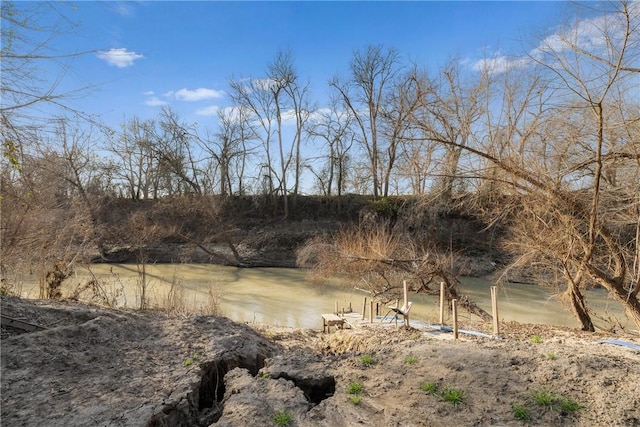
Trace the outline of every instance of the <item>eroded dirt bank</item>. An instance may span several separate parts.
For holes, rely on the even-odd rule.
[[[2,297],[2,314],[49,328],[41,331],[24,333],[4,327],[1,346],[2,384],[2,425],[13,426],[263,426],[274,425],[274,414],[283,410],[297,426],[354,426],[524,425],[514,414],[514,404],[528,409],[532,425],[627,426],[640,425],[640,354],[629,348],[597,343],[610,336],[530,325],[505,324],[502,341],[468,336],[454,342],[449,334],[389,328],[382,330],[357,329],[325,334],[312,330],[296,330],[244,325],[217,316],[170,318],[158,313],[130,313],[65,302],[33,301]],[[457,406],[445,400],[440,392],[448,388],[464,392],[462,400]],[[547,406],[534,403],[534,394],[544,392],[556,398]],[[438,393],[430,394],[419,388],[429,382],[438,387]],[[360,396],[347,393],[354,383],[362,387]],[[561,404],[570,400],[581,407],[569,411]],[[638,336],[618,336],[614,338],[639,343]],[[363,364],[363,355],[371,356],[371,364]],[[483,325],[466,325],[479,331]]]

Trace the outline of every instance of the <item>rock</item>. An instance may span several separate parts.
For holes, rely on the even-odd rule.
[[[254,378],[246,369],[235,369],[226,374],[225,383],[227,392],[223,401],[224,411],[222,416],[214,426],[231,427],[257,425],[271,425],[273,418],[277,412],[287,413],[296,425],[304,425],[302,422],[311,405],[306,399],[302,391],[292,382],[281,378],[276,380],[259,376]]]
[[[261,371],[261,375],[274,379],[282,378],[291,381],[304,392],[306,399],[313,404],[318,404],[325,399],[334,395],[335,391],[336,383],[334,376],[328,373],[327,360],[323,360],[317,355],[299,353],[295,355],[288,354],[286,357],[279,355],[266,361],[266,365]]]

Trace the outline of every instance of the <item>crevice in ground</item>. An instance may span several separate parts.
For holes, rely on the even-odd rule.
[[[148,427],[197,426],[208,426],[218,421],[224,412],[222,402],[225,395],[225,387],[224,376],[233,369],[238,368],[247,369],[254,377],[265,364],[266,356],[259,354],[254,358],[246,358],[240,355],[206,362],[200,365],[200,382],[196,384],[186,398],[177,403],[172,403],[165,406],[160,413],[154,415],[147,424]]]
[[[336,382],[334,376],[325,376],[318,378],[311,378],[302,376],[292,375],[281,372],[271,378],[275,379],[282,378],[293,382],[296,386],[302,390],[307,400],[314,405],[316,405],[335,394]]]

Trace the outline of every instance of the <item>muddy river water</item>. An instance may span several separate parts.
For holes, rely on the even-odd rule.
[[[339,308],[352,306],[355,311],[361,312],[366,293],[349,286],[339,284],[339,279],[328,279],[320,283],[309,280],[307,271],[287,268],[240,268],[201,264],[165,264],[146,266],[148,302],[152,305],[164,305],[172,285],[179,285],[181,302],[192,308],[212,307],[212,300],[216,301],[221,314],[240,322],[257,322],[284,326],[318,328],[322,325],[320,314],[333,312],[337,301]],[[498,288],[499,320],[575,327],[579,325],[554,291],[537,286],[518,284],[508,284]],[[136,307],[139,303],[140,290],[138,285],[140,276],[136,264],[99,264],[91,266],[91,272],[99,281],[105,294],[113,298],[121,307]],[[411,318],[429,323],[438,321],[438,297],[410,293],[409,298],[413,303]],[[475,278],[462,278],[462,291],[489,313],[491,309],[490,288],[493,284],[487,280]],[[624,316],[620,305],[608,298],[606,292],[599,290],[590,290],[586,294],[589,305],[601,313],[624,320]],[[65,295],[87,280],[89,274],[88,270],[78,270],[75,276],[65,282]],[[25,281],[23,296],[37,297],[37,287]],[[469,318],[468,314],[461,312],[460,317]],[[385,314],[387,309],[380,307],[381,314]],[[594,319],[596,325],[602,323]]]

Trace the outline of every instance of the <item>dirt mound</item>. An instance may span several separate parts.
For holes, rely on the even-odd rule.
[[[224,374],[239,366],[257,374],[266,359],[279,351],[277,346],[248,327],[220,317],[195,317],[187,319],[171,319],[155,313],[135,314],[72,304],[39,302],[2,298],[2,315],[39,323],[48,329],[30,333],[5,332],[2,344],[2,424],[12,425],[83,426],[90,424],[127,426],[142,425],[208,425],[220,417]]]
[[[640,401],[638,394],[640,353],[629,348],[598,343],[609,336],[531,325],[506,324],[502,340],[464,336],[456,342],[447,334],[411,329],[354,329],[325,334],[316,331],[241,325],[219,317],[168,318],[160,313],[131,313],[75,304],[2,298],[2,315],[43,326],[48,329],[25,333],[9,328],[2,330],[2,425],[99,426],[248,426],[277,424],[305,426],[345,426],[522,425],[528,418],[533,425],[626,426],[640,425]],[[638,337],[615,337],[638,343]]]

